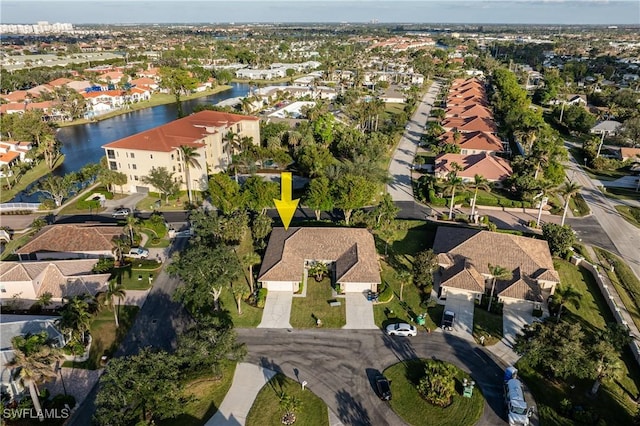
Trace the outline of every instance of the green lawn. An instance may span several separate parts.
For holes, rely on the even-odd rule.
[[[221,364],[220,376],[213,376],[209,373],[193,379],[187,380],[183,394],[188,401],[183,407],[182,414],[172,419],[163,420],[157,423],[160,426],[199,426],[205,424],[217,411],[232,384],[235,369],[237,364],[234,362],[226,361]]]
[[[617,256],[605,250],[595,248],[596,253],[599,258],[600,264],[615,287],[625,307],[629,313],[637,327],[640,327],[640,282],[635,276],[632,270]],[[614,271],[610,271],[613,264]]]
[[[625,220],[635,226],[640,228],[640,208],[636,207],[628,206],[616,205],[615,208]]]
[[[478,344],[480,341],[480,337],[485,336],[484,346],[487,346],[495,344],[503,338],[503,319],[502,315],[490,313],[485,309],[478,306],[474,306],[473,329],[473,336]]]
[[[0,260],[7,261],[18,261],[18,256],[13,254],[13,252],[29,242],[32,237],[35,233],[32,231],[24,234],[14,234],[14,238],[6,245],[4,250],[0,256]],[[15,237],[16,235],[20,235],[16,238]]]
[[[292,380],[281,374],[277,374],[264,386],[258,394],[247,416],[246,423],[247,426],[274,426],[281,425],[281,418],[284,413],[280,406],[279,399],[282,392],[289,396],[294,397],[300,400],[301,404],[300,408],[296,412],[296,420],[295,425],[308,426],[325,426],[329,425],[327,405],[308,389],[302,390],[301,385],[297,382]]]
[[[156,279],[162,266],[153,260],[140,261],[134,259],[131,264],[125,266],[120,268],[114,268],[113,275],[117,280],[118,283],[124,286],[125,290],[145,290],[149,288],[153,285],[153,280]]]
[[[143,211],[181,211],[187,209],[186,205],[188,204],[188,195],[187,191],[181,191],[178,197],[173,198],[169,198],[168,203],[165,203],[165,198],[156,193],[151,192],[148,196],[139,201],[136,205],[136,209]],[[203,194],[199,191],[192,191],[193,199],[195,203],[202,201]],[[155,204],[160,200],[160,205]]]
[[[291,310],[290,324],[295,328],[313,328],[317,327],[316,319],[319,318],[322,322],[322,328],[342,328],[346,323],[345,298],[340,298],[334,299],[332,295],[331,282],[327,276],[320,282],[316,282],[312,276],[307,282],[307,290],[306,297],[294,297]],[[341,306],[330,306],[329,300],[337,300],[341,302]]]
[[[457,380],[456,387],[458,394],[454,396],[452,403],[446,408],[437,407],[429,403],[422,398],[415,387],[424,372],[424,365],[422,360],[411,360],[393,365],[385,370],[384,374],[391,382],[391,388],[393,397],[390,403],[393,410],[406,422],[411,425],[437,424],[439,426],[455,426],[474,425],[479,419],[483,412],[484,406],[484,399],[479,388],[475,387],[472,398],[462,397],[462,378],[470,379],[470,376],[458,369],[456,376]]]
[[[640,369],[627,350],[622,355],[622,371],[621,378],[615,381],[605,381],[595,399],[586,396],[592,384],[592,380],[568,380],[564,382],[545,378],[535,369],[528,365],[523,358],[517,364],[519,374],[527,384],[535,398],[540,416],[540,424],[551,425],[574,425],[573,421],[561,415],[560,402],[565,398],[571,401],[574,406],[581,406],[586,410],[591,410],[602,418],[602,424],[611,425],[631,425],[631,417],[636,411],[635,398],[639,395],[640,383]],[[591,274],[583,268],[577,267],[563,260],[555,260],[554,265],[559,274],[563,285],[570,283],[582,294],[579,306],[568,304],[562,319],[573,322],[580,322],[586,335],[593,334],[604,328],[605,324],[615,321]]]
[[[590,213],[590,209],[589,209],[588,205],[581,195],[582,194],[577,194],[570,198],[569,204],[569,208],[573,214],[574,217],[581,217],[586,215]]]
[[[54,165],[53,169],[49,169],[45,161],[43,160],[20,176],[17,184],[13,185],[11,189],[2,189],[0,192],[0,203],[6,203],[15,197],[17,193],[24,190],[32,183],[44,176],[50,173],[58,167],[63,164],[64,159],[64,155],[60,155]],[[2,185],[6,185],[6,179],[0,179]]]
[[[640,191],[636,191],[635,189],[623,188],[612,187],[608,187],[603,192],[607,197],[615,199],[628,200],[640,200]]]
[[[171,244],[171,240],[167,236],[160,238],[154,244],[154,240],[156,237],[155,233],[151,230],[145,228],[141,232],[147,235],[148,238],[144,246],[146,248],[168,248]]]
[[[105,355],[110,358],[116,350],[132,324],[139,309],[137,306],[119,306],[119,328],[116,328],[113,311],[105,309],[100,312],[91,320],[90,331],[93,340],[91,345],[89,359],[83,363],[65,362],[64,367],[70,367],[88,369],[95,369],[102,368],[101,357]]]
[[[603,181],[611,181],[616,180],[623,177],[627,175],[627,172],[623,170],[597,170],[589,167],[583,168],[591,179],[595,179]]]

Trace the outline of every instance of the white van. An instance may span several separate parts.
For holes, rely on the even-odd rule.
[[[509,425],[517,425],[528,426],[530,423],[529,418],[532,414],[532,411],[527,406],[523,393],[522,384],[518,379],[513,378],[505,382],[504,387],[505,401],[507,409]]]

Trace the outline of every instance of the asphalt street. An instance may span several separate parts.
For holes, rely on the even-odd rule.
[[[503,368],[482,348],[449,334],[441,333],[420,334],[413,338],[401,338],[385,336],[380,330],[312,330],[238,329],[239,340],[247,344],[249,354],[246,361],[284,374],[294,380],[307,381],[307,386],[331,408],[345,425],[390,425],[395,426],[405,424],[391,409],[387,403],[380,401],[374,390],[372,379],[390,365],[409,359],[422,358],[435,358],[452,363],[471,374],[486,399],[484,413],[478,425],[499,425],[506,424],[502,393]]]

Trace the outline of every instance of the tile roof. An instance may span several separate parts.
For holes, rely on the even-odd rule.
[[[512,174],[512,169],[508,160],[492,155],[485,153],[467,155],[463,154],[442,154],[435,159],[435,172],[439,174],[446,174],[453,170],[452,163],[456,163],[464,169],[457,172],[458,176],[465,179],[473,179],[477,173],[490,181],[500,181],[505,179]]]
[[[102,226],[80,225],[71,224],[69,225],[50,225],[43,228],[32,240],[16,251],[17,254],[27,254],[41,252],[81,252],[110,251],[113,246],[111,241],[113,237],[123,233],[122,228],[118,226]]]
[[[445,113],[445,117],[472,117],[476,116],[480,117],[493,119],[493,112],[486,107],[480,104],[472,104],[474,105],[454,106],[450,107],[446,109]]]
[[[293,227],[286,231],[282,228],[275,228],[272,232],[259,274],[259,281],[301,281],[306,260],[331,261],[336,262],[336,281],[343,283],[351,282],[380,283],[380,271],[373,237],[368,230],[359,228],[307,228]]]
[[[495,286],[499,289],[497,292],[498,297],[505,297],[542,303],[544,301],[540,287],[535,280],[528,277],[522,273],[521,268],[516,268],[513,274],[512,280],[508,281],[498,281]]]
[[[453,117],[445,118],[442,123],[442,127],[446,129],[457,129],[462,132],[479,131],[493,133],[497,132],[497,126],[491,118],[474,116],[475,117]]]
[[[519,267],[522,274],[533,277],[539,276],[540,271],[547,271],[546,278],[554,278],[554,282],[560,282],[559,276],[554,268],[552,258],[546,241],[520,236],[486,231],[440,226],[437,231],[433,249],[435,253],[447,253],[457,260],[466,259],[482,274],[490,275],[488,264],[499,265],[514,272]]]
[[[112,148],[131,149],[164,152],[170,152],[182,145],[202,146],[200,140],[210,134],[215,133],[216,128],[225,128],[230,125],[243,121],[259,121],[256,117],[213,111],[202,111],[158,127],[103,145],[103,148]]]
[[[467,262],[460,261],[442,272],[441,283],[441,287],[451,287],[481,293],[485,291],[485,279],[477,270],[473,265]]]
[[[20,156],[19,152],[14,151],[10,151],[5,153],[0,153],[0,163],[4,163],[8,164],[16,159]]]
[[[455,132],[450,131],[443,134],[440,139],[443,143],[455,144],[461,147],[461,149],[466,149],[490,151],[503,151],[503,146],[501,141],[494,133],[480,132],[460,132],[460,139],[457,143],[454,136]]]

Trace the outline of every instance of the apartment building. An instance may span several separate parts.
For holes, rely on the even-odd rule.
[[[142,182],[142,177],[147,176],[153,167],[158,168],[163,167],[172,172],[175,182],[182,182],[181,187],[185,191],[187,178],[180,146],[184,145],[193,148],[200,156],[196,158],[200,167],[189,167],[191,189],[202,190],[207,187],[207,174],[226,170],[233,154],[237,151],[237,146],[231,146],[225,136],[232,132],[240,139],[246,137],[251,138],[253,144],[258,145],[260,141],[259,118],[216,111],[202,111],[158,127],[103,145],[110,169],[127,175],[127,183],[123,188],[128,192],[146,193],[150,191],[158,192],[156,188]]]

